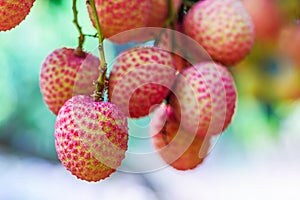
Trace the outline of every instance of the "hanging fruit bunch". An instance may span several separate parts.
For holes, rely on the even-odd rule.
[[[40,87],[43,98],[50,111],[57,116],[55,127],[55,146],[61,163],[77,178],[88,181],[97,181],[107,178],[120,167],[128,147],[128,118],[142,118],[154,112],[149,132],[154,147],[165,163],[179,170],[193,169],[201,163],[209,153],[211,138],[220,135],[230,124],[235,111],[237,96],[235,82],[228,68],[243,60],[251,50],[254,40],[254,26],[241,0],[208,0],[202,1],[180,0],[86,0],[90,19],[97,32],[99,57],[83,50],[84,41],[86,36],[78,22],[76,0],[73,0],[74,23],[79,33],[77,48],[66,47],[58,48],[48,55],[42,64],[40,75]],[[119,44],[135,42],[136,46],[125,50],[118,55],[112,65],[112,70],[108,74],[104,42],[104,39]],[[29,11],[33,1],[0,0],[1,13],[11,6],[22,19]],[[20,23],[8,17],[1,19],[1,30],[6,30]],[[146,45],[139,45],[148,41],[154,41]]]

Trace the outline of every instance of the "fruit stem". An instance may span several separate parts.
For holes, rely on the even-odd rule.
[[[183,0],[183,5],[187,8],[189,9],[190,8],[195,4],[195,1],[185,0]]]
[[[169,118],[167,111],[167,109],[165,111],[165,116],[166,116],[164,125],[163,126],[161,131],[163,139],[164,142],[166,146],[169,144],[168,137],[167,129]],[[167,104],[163,105],[167,107],[164,108],[169,108],[167,106],[169,105]]]
[[[85,35],[83,33],[82,28],[79,24],[78,19],[78,12],[76,4],[77,4],[77,0],[73,0],[73,4],[72,7],[74,18],[73,17],[73,22],[75,25],[79,33],[78,42],[78,46],[75,52],[75,55],[79,57],[84,57],[85,55],[83,51],[83,46],[85,39]]]
[[[174,28],[173,25],[174,27],[174,23],[176,16],[175,9],[173,4],[173,0],[168,0],[168,8],[169,14],[168,18],[165,23],[164,26],[164,28],[168,27],[169,25],[173,26],[171,27]]]
[[[298,12],[296,18],[296,24],[299,25],[300,23],[300,0],[298,0]]]
[[[164,23],[163,28],[167,28],[167,27],[171,26],[172,30],[173,29],[175,28],[175,24],[174,22],[177,16],[174,8],[173,2],[172,0],[168,0],[167,4],[169,13],[169,15],[167,19]],[[154,45],[157,46],[160,42],[162,35],[165,31],[165,29],[162,29],[156,39]]]
[[[107,63],[105,57],[103,41],[104,41],[104,38],[101,26],[99,21],[98,14],[96,9],[95,2],[94,0],[87,0],[87,2],[91,7],[94,19],[95,19],[96,26],[98,38],[98,47],[100,56],[99,75],[98,79],[97,80],[94,84],[96,85],[96,89],[93,96],[95,101],[103,101],[103,95],[108,86],[108,81],[105,75],[106,75],[107,67]]]

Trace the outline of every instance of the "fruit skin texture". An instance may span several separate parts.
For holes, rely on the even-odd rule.
[[[182,71],[181,75],[179,75],[176,81],[174,89],[174,95],[171,96],[170,100],[170,104],[174,110],[176,118],[181,122],[183,129],[192,134],[197,134],[198,137],[212,136],[220,134],[227,128],[231,121],[235,108],[237,97],[236,87],[233,79],[226,67],[212,62],[203,62]]]
[[[252,20],[255,28],[256,39],[259,41],[267,41],[265,42],[271,41],[269,42],[276,40],[278,36],[283,23],[283,16],[275,0],[243,0],[243,4],[244,4],[246,9],[251,17]]]
[[[68,170],[79,179],[90,181],[97,181],[109,177],[120,165],[125,156],[125,152],[127,149],[128,137],[127,118],[119,109],[116,105],[108,102],[94,102],[89,96],[79,95],[68,100],[60,110],[56,120],[55,129],[55,144],[59,159],[66,168]]]
[[[98,17],[100,22],[104,37],[108,39],[113,36],[122,32],[125,31],[136,28],[145,27],[147,24],[149,17],[151,4],[151,0],[95,0],[96,10],[97,8]],[[113,42],[120,43],[124,43],[128,42],[127,36],[130,37],[130,36],[125,34],[124,38],[121,36],[116,38],[112,38]],[[95,28],[96,24],[93,15],[91,7],[88,3],[87,5],[88,9],[90,18]]]
[[[92,94],[95,88],[92,81],[97,80],[98,74],[99,59],[91,54],[85,52],[85,57],[82,58],[75,55],[75,49],[67,48],[61,48],[55,50],[48,55],[42,64],[40,75],[40,89],[44,100],[50,110],[56,115],[65,102],[73,96],[77,94],[84,94],[88,95]]]
[[[119,106],[122,111],[129,117],[136,118],[142,117],[148,115],[150,110],[161,103],[167,95],[176,78],[176,72],[171,54],[157,47],[134,47],[123,52],[117,57],[112,67],[113,67],[110,75],[108,95],[111,102]]]
[[[171,108],[169,105],[162,105],[154,114],[151,123],[150,128],[150,132],[152,136],[153,134],[152,141],[154,146],[161,156],[165,162],[174,168],[178,170],[185,170],[192,169],[196,167],[201,164],[207,155],[209,148],[210,144],[209,140],[204,140],[204,138],[200,138],[188,133],[181,128],[179,122],[177,121]],[[162,128],[165,124],[165,129]]]
[[[212,58],[212,59],[225,65],[232,65],[242,60],[250,51],[254,42],[254,26],[242,3],[238,0],[208,0],[204,1],[201,1],[195,4],[188,12],[184,19],[184,32],[189,36],[195,40],[206,49],[208,53]]]
[[[15,27],[21,23],[26,17],[29,13],[31,8],[36,0],[0,0],[0,17],[1,15],[0,22],[0,31],[6,31],[11,29]]]

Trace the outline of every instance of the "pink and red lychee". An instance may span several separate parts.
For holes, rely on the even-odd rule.
[[[79,95],[68,100],[60,110],[56,120],[55,129],[55,144],[59,159],[66,168],[68,170],[79,179],[90,181],[97,181],[109,177],[120,165],[125,156],[125,152],[127,149],[128,137],[127,118],[119,109],[116,105],[108,102],[96,102],[88,96]]]
[[[200,137],[219,135],[227,128],[231,121],[235,110],[237,95],[235,84],[233,79],[226,67],[212,62],[203,62],[183,70],[177,79],[174,89],[174,95],[171,96],[170,100],[170,104],[174,109],[175,117],[181,122],[183,129],[191,134],[195,134]]]
[[[209,139],[205,140],[204,138],[196,137],[182,129],[179,121],[175,118],[174,114],[169,105],[163,105],[157,110],[156,110],[151,121],[150,132],[152,136],[152,141],[155,148],[165,162],[174,168],[180,170],[185,170],[192,169],[202,163],[204,159],[207,155],[210,144]]]
[[[55,50],[48,55],[42,64],[40,75],[40,89],[44,100],[50,110],[55,114],[57,114],[59,110],[68,99],[77,94],[84,94],[89,95],[93,94],[94,88],[93,81],[97,80],[98,74],[99,59],[91,54],[85,52],[83,57],[78,57],[75,52],[75,49],[67,48],[61,48]]]
[[[108,95],[111,102],[119,106],[122,111],[128,116],[133,118],[137,118],[145,116],[149,114],[151,109],[161,104],[169,92],[170,87],[171,88],[176,77],[176,69],[175,71],[172,57],[170,53],[157,47],[135,47],[121,53],[116,59],[112,67],[113,67],[110,75]]]
[[[36,0],[0,0],[0,31],[6,31],[11,29],[15,27],[21,23],[26,17],[29,13],[35,1]]]
[[[254,40],[254,27],[250,17],[243,5],[239,0],[208,0],[195,3],[184,18],[184,32],[203,46],[211,57],[216,61],[224,64],[225,65],[232,65],[242,60],[251,50]]]

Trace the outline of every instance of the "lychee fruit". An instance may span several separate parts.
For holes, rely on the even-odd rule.
[[[173,63],[172,54],[157,47],[151,47],[135,47],[122,52],[116,59],[112,67],[112,70],[110,75],[108,95],[111,102],[119,106],[122,111],[128,116],[133,118],[137,118],[145,116],[149,114],[153,108],[157,107],[166,97],[176,78],[176,70]]]
[[[40,88],[44,101],[47,105],[50,110],[56,115],[65,102],[73,96],[77,94],[84,94],[89,95],[93,94],[94,88],[93,81],[97,80],[99,74],[98,71],[99,64],[100,62],[98,58],[88,53],[84,53],[84,57],[80,57],[76,55],[76,50],[71,48],[61,48],[55,50],[46,57],[42,64],[40,75]]]
[[[184,25],[184,32],[199,43],[208,53],[212,58],[212,59],[225,65],[232,65],[242,60],[250,51],[254,42],[254,27],[250,17],[240,0],[207,0],[195,3],[184,18],[183,27]]]
[[[0,31],[6,31],[11,29],[15,27],[21,23],[26,17],[29,13],[35,1],[36,0],[0,0],[0,17],[1,15],[0,22]]]
[[[191,67],[187,68],[181,72],[176,81],[173,92],[175,94],[170,97],[170,104],[174,110],[175,116],[181,122],[183,129],[192,134],[195,134],[200,137],[219,135],[227,128],[231,121],[235,110],[237,95],[235,84],[233,79],[226,67],[212,62],[203,62]]]
[[[104,37],[111,40],[116,43],[125,43],[129,42],[128,40],[132,39],[132,35],[126,34],[115,37],[111,37],[122,32],[133,29],[146,26],[149,18],[151,4],[151,0],[134,0],[136,1],[121,0],[115,1],[117,0],[95,0],[95,4],[102,30]],[[96,26],[95,20],[93,14],[91,7],[89,3],[87,3],[88,10],[90,18],[95,28]]]
[[[209,149],[210,143],[208,138],[200,138],[188,133],[184,130],[182,128],[179,121],[177,121],[171,108],[169,105],[163,105],[158,109],[156,110],[153,116],[150,127],[150,132],[152,136],[152,141],[156,150],[165,162],[174,168],[180,170],[185,170],[192,169],[201,164],[207,155]]]
[[[78,95],[73,97],[66,102],[59,112],[56,120],[55,129],[55,144],[59,159],[66,168],[68,170],[79,179],[90,181],[97,181],[109,177],[120,165],[125,156],[125,152],[128,146],[128,137],[127,118],[119,109],[116,105],[108,102],[96,102],[90,97],[82,95]]]
[[[277,4],[274,0],[244,0],[242,1],[252,20],[254,25],[255,30],[256,40],[261,41],[259,42],[266,41],[264,42],[272,41],[276,40],[278,36],[283,23],[283,15]]]

